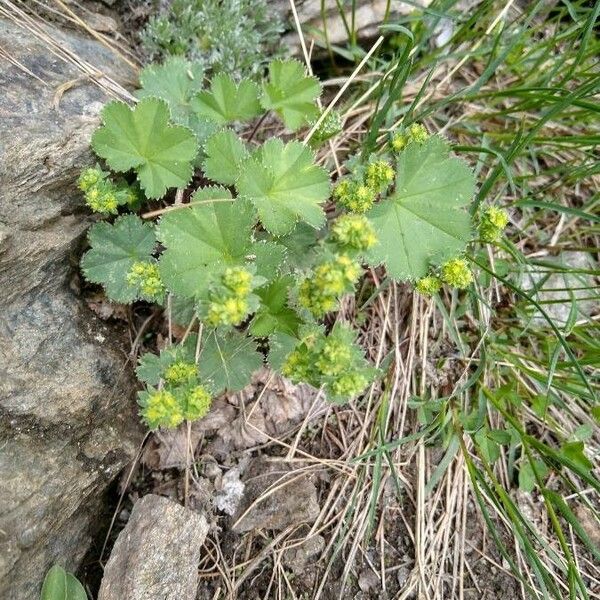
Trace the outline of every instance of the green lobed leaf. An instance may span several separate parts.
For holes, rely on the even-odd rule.
[[[275,280],[271,284],[256,291],[261,301],[261,305],[250,324],[250,333],[257,337],[265,337],[277,332],[282,332],[291,335],[297,335],[301,320],[294,310],[288,307],[288,297],[290,288],[294,285],[294,278],[288,275]]]
[[[250,155],[243,141],[230,129],[218,132],[210,137],[205,144],[205,149],[206,157],[203,163],[203,169],[206,177],[218,183],[229,185],[234,184],[238,176],[241,163]]]
[[[237,121],[248,121],[260,114],[261,108],[258,98],[259,90],[258,86],[249,80],[244,79],[237,85],[229,75],[221,73],[212,78],[210,91],[203,91],[196,95],[192,102],[192,107],[197,114],[221,125]]]
[[[143,222],[138,216],[129,214],[117,218],[114,223],[100,222],[92,226],[87,234],[91,249],[86,252],[81,261],[81,267],[86,280],[103,285],[109,298],[117,302],[126,303],[133,302],[137,297],[136,289],[127,283],[127,276],[134,262],[150,260],[156,244],[154,228],[153,223]]]
[[[269,281],[275,278],[280,271],[283,263],[286,257],[286,249],[279,243],[272,241],[257,241],[252,245],[250,254],[254,256],[254,262],[256,266],[256,275],[263,277]]]
[[[204,70],[202,63],[188,61],[182,57],[174,56],[168,59],[162,64],[152,64],[141,70],[140,77],[140,83],[142,88],[134,94],[139,98],[156,97],[164,100],[168,103],[173,120],[180,124],[189,126],[192,113],[191,100],[195,94],[203,88]]]
[[[293,131],[300,127],[305,123],[318,116],[319,111],[315,101],[320,93],[320,85],[317,78],[307,75],[304,67],[299,61],[291,59],[285,61],[277,60],[272,62],[269,67],[269,81],[263,84],[263,93],[261,97],[261,103],[264,109],[276,111],[282,119],[287,128]]]
[[[170,115],[168,104],[163,100],[156,98],[143,98],[133,110],[123,102],[113,101],[106,105],[101,114],[103,126],[96,130],[92,137],[92,146],[97,155],[105,159],[107,163],[114,171],[125,172],[133,169],[137,174],[141,187],[149,198],[161,198],[169,187],[185,187],[189,182],[193,172],[192,163],[197,153],[197,139],[187,127],[169,124]]]
[[[244,263],[251,247],[251,232],[256,219],[251,204],[241,200],[232,200],[230,192],[223,187],[210,187],[199,190],[193,197],[191,206],[171,211],[163,215],[158,225],[158,238],[166,249],[161,256],[159,265],[162,278],[169,290],[180,297],[196,297],[205,293],[213,277],[218,275],[218,266],[229,266]],[[201,205],[193,202],[209,202]]]
[[[257,352],[255,343],[253,339],[234,329],[226,332],[214,330],[203,339],[202,348],[199,360],[199,366],[200,374],[203,380],[212,383],[213,393],[218,394],[225,390],[238,391],[250,383],[252,374],[262,366],[263,362],[262,356]]]
[[[329,178],[326,171],[314,164],[314,158],[311,151],[298,142],[283,143],[280,139],[274,138],[267,141],[253,157],[244,161],[236,185],[239,195],[250,200],[254,205],[265,228],[271,233],[278,236],[290,232],[298,221],[303,221],[315,228],[321,227],[325,219],[325,214],[320,205],[329,196]]]
[[[295,348],[299,342],[299,338],[297,336],[288,334],[283,332],[279,332],[272,334],[269,338],[269,351],[267,359],[270,368],[278,372],[280,372],[288,356]]]
[[[430,267],[439,265],[463,252],[471,235],[471,218],[466,209],[474,193],[474,176],[468,165],[458,158],[450,156],[448,144],[438,136],[431,136],[424,144],[412,143],[398,156],[396,190],[391,196],[373,207],[366,216],[371,219],[380,242],[368,254],[369,263],[373,265],[384,263],[389,275],[396,280],[416,280],[426,275]]]
[[[165,372],[170,365],[179,360],[190,362],[195,362],[195,351],[197,336],[194,334],[187,336],[185,342],[165,348],[158,355],[151,352],[144,353],[139,359],[136,369],[136,374],[139,380],[150,386],[154,387],[158,386]]]

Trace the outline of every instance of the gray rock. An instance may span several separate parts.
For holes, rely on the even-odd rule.
[[[135,504],[129,521],[118,537],[106,566],[97,600],[194,600],[198,581],[198,567],[202,545],[208,532],[208,525],[205,517],[163,497],[148,494]]]
[[[355,21],[358,39],[373,38],[379,34],[379,29],[389,5],[388,0],[357,0],[356,5]],[[311,31],[323,31],[322,8],[322,0],[296,0],[295,4],[307,46],[310,46]],[[328,39],[331,44],[343,44],[348,41],[348,34],[336,0],[325,0],[324,5]],[[295,27],[289,0],[277,0],[277,6],[281,14],[289,19],[291,31],[284,36],[284,42],[297,54],[301,53],[300,42]],[[414,11],[414,7],[407,3],[392,1],[389,22],[394,22],[399,16],[408,14]],[[351,9],[350,3],[346,3],[345,13],[346,19],[350,23]],[[419,4],[424,7],[428,6],[432,0],[422,0]],[[314,47],[315,52],[319,51],[318,47]],[[323,39],[322,35],[316,39]]]
[[[586,319],[600,311],[600,305],[597,299],[597,282],[591,272],[597,271],[597,265],[589,252],[566,251],[555,257],[549,257],[544,261],[564,267],[564,272],[548,273],[552,269],[539,266],[533,266],[528,273],[523,274],[522,279],[523,289],[534,294],[535,299],[558,327],[566,325],[573,309],[575,321]],[[550,327],[547,320],[537,309],[532,316],[532,323],[539,327]]]
[[[79,168],[93,161],[88,150],[90,132],[97,125],[97,110],[108,99],[98,87],[79,78],[82,73],[50,52],[47,46],[16,25],[0,20],[0,90],[0,312],[0,587],[1,599],[30,600],[39,598],[40,584],[48,567],[56,561],[74,571],[90,545],[90,523],[96,525],[103,492],[135,452],[140,437],[132,394],[134,384],[124,350],[111,341],[119,336],[101,324],[78,299],[70,285],[89,218],[74,184]],[[115,78],[131,74],[115,67],[115,56],[98,43],[48,28],[49,35]],[[58,88],[71,81],[56,107]]]
[[[297,575],[301,575],[306,569],[309,562],[313,562],[319,553],[321,553],[325,546],[325,540],[323,536],[318,535],[314,535],[297,545],[295,544],[283,552],[282,559],[283,564],[291,569]],[[307,532],[309,527],[305,526]]]
[[[289,465],[282,461],[269,461],[258,458],[251,461],[244,477],[245,491],[244,496],[233,518],[232,529],[239,533],[255,529],[265,529],[282,530],[289,526],[304,523],[311,523],[315,521],[319,513],[316,488],[309,476],[292,470]]]

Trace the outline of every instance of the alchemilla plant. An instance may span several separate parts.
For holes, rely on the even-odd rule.
[[[141,300],[166,307],[175,321],[187,315],[184,338],[159,353],[142,355],[137,372],[145,387],[139,396],[142,417],[150,428],[169,427],[205,416],[215,395],[244,388],[263,363],[294,381],[318,387],[330,402],[342,403],[363,393],[378,374],[357,341],[358,332],[334,316],[345,296],[354,294],[367,268],[383,266],[393,280],[412,282],[420,294],[437,294],[444,284],[464,289],[474,281],[466,255],[467,246],[476,236],[468,208],[474,192],[474,178],[468,166],[451,154],[446,141],[417,124],[392,135],[381,151],[362,162],[353,158],[348,174],[333,185],[328,172],[316,163],[313,147],[339,131],[339,116],[319,115],[320,84],[296,61],[273,61],[263,84],[218,73],[205,83],[202,66],[176,57],[161,66],[150,66],[143,72],[136,106],[111,101],[102,111],[102,125],[93,133],[92,146],[103,166],[85,170],[78,181],[88,207],[109,220],[98,222],[89,232],[90,248],[82,259],[82,270],[88,281],[103,285],[109,299],[125,304]],[[287,131],[284,139],[275,136],[258,144],[240,135],[244,123],[255,121],[268,112],[278,117]],[[506,223],[506,214],[491,206],[480,216],[480,239],[496,241]],[[319,119],[323,124],[306,143],[293,135]],[[150,201],[161,201],[164,207],[142,217],[137,214]],[[330,218],[323,207],[331,201]]]

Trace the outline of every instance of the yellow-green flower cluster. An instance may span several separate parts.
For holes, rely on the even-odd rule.
[[[417,281],[415,287],[416,291],[421,294],[427,296],[431,296],[437,293],[441,288],[442,282],[437,276],[433,275],[429,275],[422,278]]]
[[[288,356],[282,368],[282,374],[297,383],[302,382],[308,383],[316,387],[323,386],[330,399],[344,400],[361,392],[367,385],[372,372],[369,368],[360,348],[354,342],[354,332],[350,329],[338,324],[332,330],[328,337],[319,331],[317,335],[304,336],[296,347]]]
[[[331,382],[330,387],[331,392],[334,396],[347,397],[354,397],[365,389],[369,382],[367,378],[364,374],[357,372],[347,372]]]
[[[182,360],[177,360],[166,368],[164,376],[165,381],[171,384],[176,385],[182,384],[189,381],[197,376],[197,368],[196,364]]]
[[[365,183],[369,188],[378,192],[384,191],[393,181],[395,176],[395,172],[391,164],[384,160],[380,160],[369,164],[366,169],[365,176]]]
[[[326,339],[321,349],[320,355],[315,363],[315,365],[321,374],[327,376],[334,376],[340,374],[350,365],[352,358],[351,348],[344,340],[332,337]]]
[[[117,195],[117,190],[115,185],[107,179],[107,174],[98,168],[88,168],[81,172],[78,181],[79,189],[84,192],[85,197],[85,201],[89,208],[95,212],[106,215],[111,214],[117,214],[119,202]]]
[[[459,289],[467,288],[473,281],[473,276],[466,260],[458,258],[449,261],[444,264],[441,269],[441,278],[443,282]]]
[[[157,263],[149,261],[135,261],[127,275],[127,283],[138,290],[140,296],[144,299],[150,301],[161,301],[164,295],[165,291],[164,285],[161,279]]]
[[[155,429],[159,427],[172,428],[177,427],[184,419],[184,414],[181,406],[174,394],[166,390],[152,390],[148,395],[146,402],[141,411],[141,415],[150,429]]]
[[[242,267],[227,268],[221,278],[221,284],[211,291],[206,320],[210,325],[215,326],[223,325],[234,326],[238,325],[246,318],[250,311],[249,297],[252,289],[252,283],[253,277],[251,273]]]
[[[377,192],[365,184],[347,179],[344,179],[334,188],[333,197],[336,202],[350,211],[356,213],[364,213],[371,208],[375,200]]]
[[[78,187],[84,193],[85,201],[89,208],[95,212],[106,215],[113,214],[117,214],[119,205],[128,204],[132,207],[140,201],[140,195],[138,190],[124,182],[117,184],[113,183],[108,177],[108,173],[98,168],[88,168],[82,171],[78,179]]]
[[[340,254],[330,261],[325,262],[317,266],[311,275],[304,280],[300,286],[299,293],[299,301],[302,306],[310,311],[314,316],[319,317],[337,308],[339,298],[345,293],[352,291],[356,282],[360,276],[361,270],[360,264],[344,254]]]
[[[102,181],[90,188],[85,194],[85,201],[88,207],[93,211],[102,214],[117,214],[118,210],[118,200],[113,186],[109,183]]]
[[[360,214],[344,214],[337,218],[333,223],[331,227],[331,234],[334,241],[339,245],[360,251],[365,251],[374,246],[377,242],[377,237],[374,229],[368,218]]]
[[[422,143],[428,139],[429,135],[426,128],[422,124],[414,123],[408,127],[407,132],[398,132],[392,137],[391,144],[392,149],[396,152],[400,152],[409,144],[413,142]]]
[[[106,176],[105,172],[98,168],[87,168],[81,172],[78,181],[78,187],[82,192],[87,193],[91,189],[104,180]]]
[[[210,409],[212,401],[212,397],[208,390],[202,385],[195,386],[187,393],[185,398],[186,402],[185,418],[188,420],[195,420],[204,417]]]
[[[507,211],[503,209],[493,206],[488,206],[482,214],[479,229],[480,236],[483,241],[490,243],[498,241],[507,225],[509,218]]]
[[[361,180],[348,178],[341,180],[333,190],[333,197],[336,202],[351,212],[361,214],[367,212],[373,205],[378,195],[386,190],[393,181],[395,176],[395,172],[391,164],[384,160],[380,160],[368,164]]]

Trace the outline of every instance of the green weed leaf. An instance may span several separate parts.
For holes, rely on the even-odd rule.
[[[292,230],[297,221],[303,221],[315,228],[321,227],[325,219],[325,215],[320,205],[329,196],[329,178],[327,172],[314,164],[314,158],[311,151],[298,142],[292,142],[285,144],[279,139],[270,139],[261,147],[256,156],[246,160],[241,166],[241,170],[236,186],[240,195],[250,200],[254,205],[265,228],[274,235],[283,235]]]
[[[114,171],[125,172],[132,169],[136,172],[142,188],[149,198],[161,198],[169,187],[185,187],[192,177],[192,164],[197,152],[197,142],[193,133],[185,127],[169,124],[170,115],[168,104],[163,100],[156,98],[144,98],[133,110],[123,102],[112,102],[106,105],[101,114],[103,126],[96,130],[92,137],[92,146],[97,155],[105,159],[107,163]]]
[[[177,123],[189,126],[192,113],[191,98],[203,88],[204,69],[200,62],[190,62],[181,57],[176,56],[170,58],[162,64],[152,64],[144,68],[140,74],[140,83],[143,87],[135,93],[138,98],[156,97],[165,100],[169,106],[172,118]]]
[[[463,252],[471,234],[471,218],[466,209],[474,192],[474,176],[467,164],[457,158],[449,156],[449,148],[446,142],[437,136],[432,136],[422,144],[412,143],[398,156],[396,190],[391,196],[373,207],[367,215],[371,219],[380,243],[367,253],[371,265],[384,263],[389,275],[396,280],[416,280],[426,275],[431,265],[437,266]]]
[[[318,116],[319,111],[315,101],[320,93],[320,86],[318,81],[315,77],[306,75],[304,66],[296,60],[287,60],[285,61],[273,61],[269,68],[269,81],[263,85],[263,93],[261,100],[263,108],[277,112],[282,119],[287,128],[293,131],[300,127],[305,123]]]
[[[248,121],[260,114],[261,108],[258,100],[259,90],[258,86],[249,80],[243,79],[238,86],[229,75],[219,74],[212,79],[210,90],[201,92],[193,99],[192,106],[196,113],[220,125],[224,125],[236,121]]]
[[[175,294],[182,297],[197,297],[205,292],[213,277],[219,274],[220,267],[244,264],[251,245],[251,232],[256,219],[251,205],[245,201],[231,200],[231,194],[227,189],[220,187],[201,188],[194,196],[191,202],[206,202],[166,213],[161,219],[158,228],[158,237],[166,249],[160,260],[161,275],[168,289]]]
[[[124,303],[133,302],[137,297],[137,290],[127,283],[127,276],[134,263],[140,261],[149,261],[156,245],[154,226],[150,223],[143,222],[139,217],[130,214],[117,218],[113,224],[102,222],[96,224],[89,230],[88,237],[91,248],[83,257],[81,263],[81,267],[86,280],[103,285],[109,298],[117,302]]]
[[[256,267],[256,275],[263,277],[269,281],[275,278],[279,273],[286,256],[286,248],[277,242],[271,241],[258,241],[253,244],[251,250],[251,255],[253,256]]]
[[[205,147],[206,158],[203,164],[203,169],[206,177],[218,183],[226,185],[230,185],[234,184],[238,176],[240,164],[250,155],[243,141],[231,130],[227,129],[216,133],[207,140]]]
[[[238,391],[250,383],[252,374],[262,366],[263,361],[262,357],[256,350],[256,344],[251,338],[235,330],[231,330],[224,333],[215,329],[203,339],[203,346],[199,360],[199,370],[203,381],[211,382],[214,394],[219,394],[225,390]]]
[[[81,583],[71,574],[58,565],[54,565],[48,571],[44,580],[41,592],[40,600],[88,600],[87,594]]]
[[[250,325],[250,333],[257,337],[265,337],[277,332],[281,332],[296,336],[301,322],[295,311],[288,307],[288,294],[294,283],[294,278],[288,275],[276,280],[269,285],[255,291],[261,300],[261,305]]]

